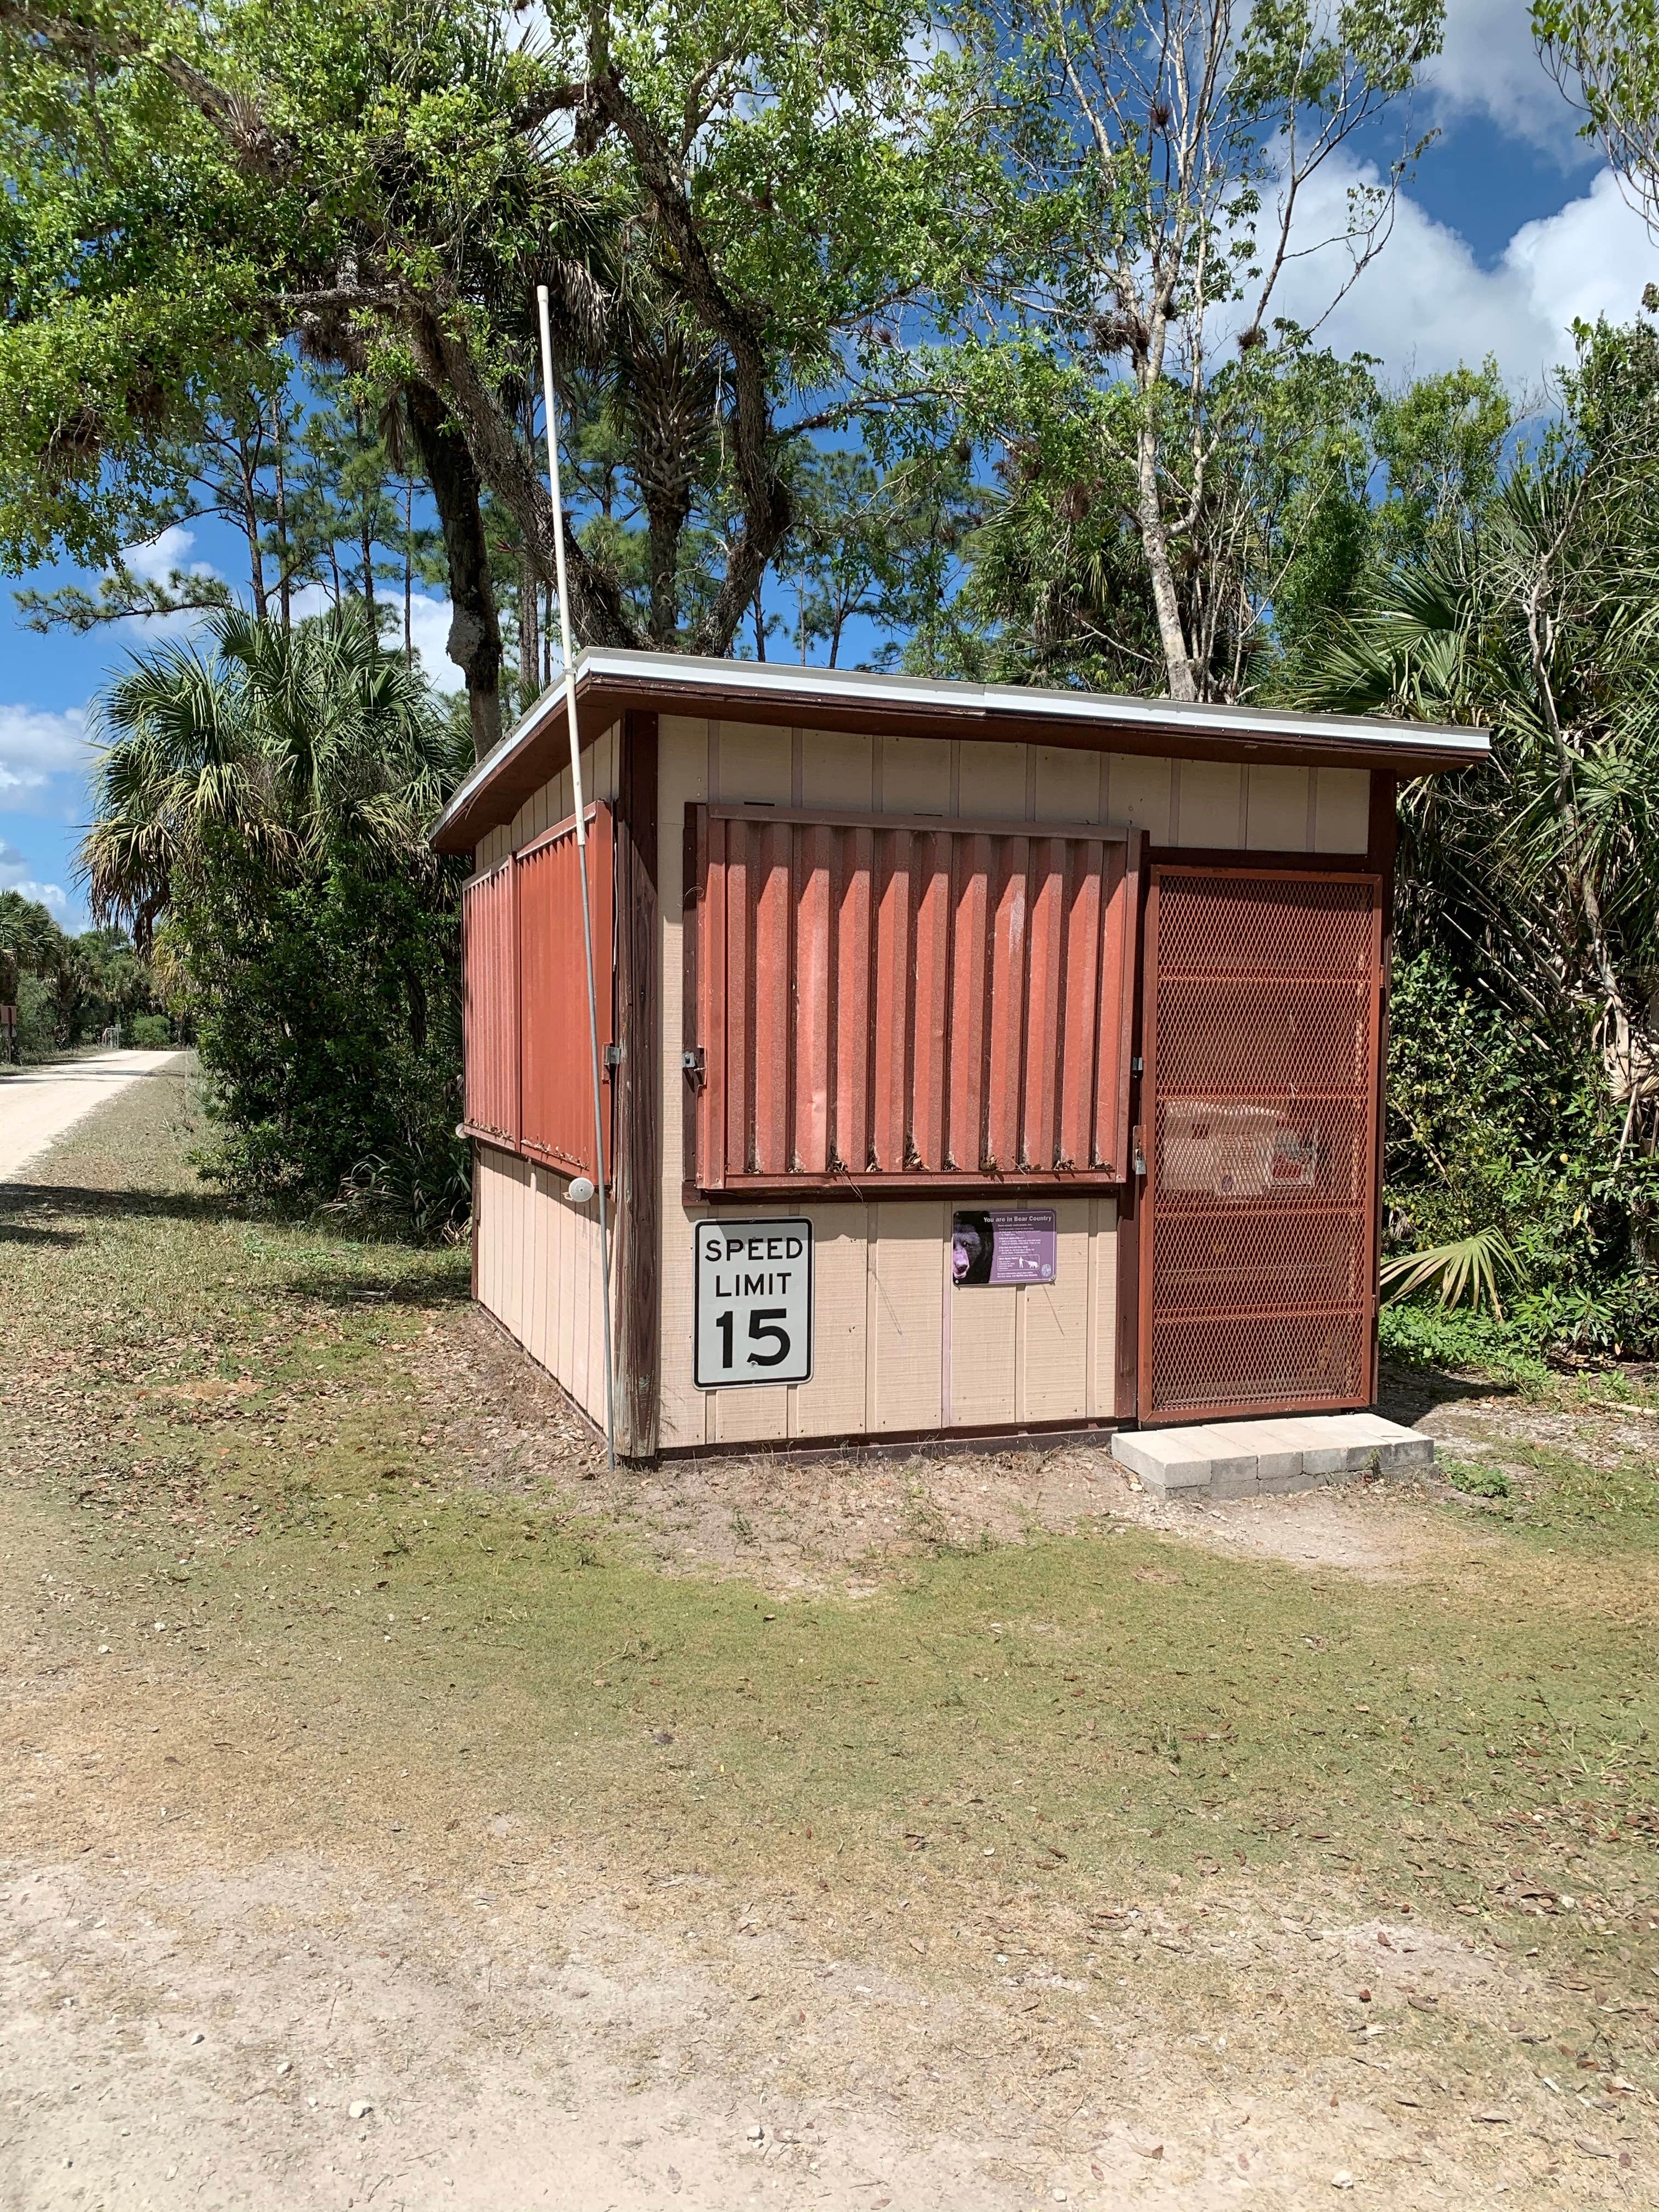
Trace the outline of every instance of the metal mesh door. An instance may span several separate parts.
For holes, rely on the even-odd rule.
[[[1152,870],[1146,937],[1146,1197],[1140,1291],[1141,1419],[1149,1421],[1365,1406],[1371,1399],[1382,908],[1378,878],[1161,866]]]

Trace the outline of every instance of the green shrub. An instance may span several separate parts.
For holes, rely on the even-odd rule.
[[[166,1016],[156,1014],[140,1014],[134,1017],[130,1025],[131,1042],[135,1048],[148,1049],[165,1049],[172,1044],[171,1024]]]
[[[25,973],[18,978],[17,1056],[25,1063],[50,1060],[60,1048],[52,995],[47,984],[39,976]]]
[[[470,1147],[453,1133],[461,1112],[458,901],[453,863],[427,880],[392,872],[344,838],[296,884],[274,881],[237,840],[224,840],[179,898],[166,934],[166,961],[183,979],[183,1004],[192,1017],[218,1140],[203,1169],[255,1204],[288,1212],[338,1203],[362,1217],[434,1234],[465,1212],[470,1195]]]
[[[1396,1255],[1455,1243],[1486,1230],[1500,1233],[1517,1256],[1519,1280],[1504,1290],[1505,1322],[1474,1324],[1470,1316],[1431,1314],[1416,1299],[1388,1310],[1383,1338],[1401,1358],[1514,1371],[1514,1364],[1560,1352],[1599,1358],[1639,1355],[1659,1348],[1659,1280],[1645,1258],[1649,1224],[1659,1217],[1659,1163],[1621,1142],[1623,1116],[1611,1105],[1590,1030],[1562,1037],[1520,1022],[1465,988],[1434,954],[1425,953],[1396,967],[1391,1009],[1386,1185],[1389,1249]]]
[[[1466,1495],[1489,1499],[1507,1499],[1513,1495],[1513,1486],[1508,1476],[1498,1468],[1450,1460],[1443,1462],[1447,1479],[1452,1486]]]
[[[1401,1364],[1501,1376],[1535,1389],[1546,1383],[1551,1371],[1536,1343],[1522,1334],[1514,1321],[1500,1322],[1488,1314],[1444,1309],[1431,1298],[1385,1305],[1379,1317],[1379,1339],[1383,1356]]]

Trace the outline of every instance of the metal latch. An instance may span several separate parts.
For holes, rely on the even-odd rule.
[[[623,1048],[620,1043],[613,1042],[606,1046],[605,1053],[605,1063],[607,1068],[613,1069],[621,1065],[623,1056]]]
[[[684,1049],[680,1057],[683,1072],[690,1078],[696,1087],[702,1088],[706,1081],[704,1050],[702,1047]]]
[[[1144,1177],[1146,1172],[1146,1166],[1143,1147],[1141,1129],[1137,1126],[1132,1133],[1133,1160],[1133,1172],[1139,1177]]]

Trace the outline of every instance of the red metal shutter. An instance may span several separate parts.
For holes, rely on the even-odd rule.
[[[1377,1052],[1381,997],[1381,889],[1375,877],[1296,875],[1158,865],[1152,870],[1146,922],[1146,1106],[1148,1156],[1141,1267],[1140,1411],[1144,1421],[1364,1406],[1372,1397],[1371,1322],[1376,1256]]]
[[[1104,1187],[1122,1182],[1127,1165],[1128,1025],[1133,1000],[1135,841],[1086,829],[864,817],[831,818],[793,811],[713,805],[695,811],[692,845],[704,854],[693,960],[705,1084],[698,1097],[695,1179],[702,1189],[1048,1182]]]
[[[572,1174],[599,1174],[594,1139],[579,852],[572,817],[517,855],[522,1086],[521,1148]],[[586,851],[601,1055],[612,1041],[614,884],[612,811],[604,804],[589,808]],[[611,1082],[605,1068],[601,1086],[606,1179],[611,1158]]]
[[[519,1140],[520,1106],[518,941],[515,865],[511,858],[498,868],[470,882],[464,889],[462,904],[464,1004],[465,1119],[470,1130],[515,1148]]]

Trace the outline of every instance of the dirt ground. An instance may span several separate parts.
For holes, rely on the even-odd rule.
[[[126,1049],[94,1053],[80,1052],[46,1064],[13,1067],[0,1061],[0,1182],[15,1178],[33,1159],[80,1119],[136,1081],[165,1069],[173,1055],[167,1052]]]
[[[147,1085],[88,1122],[0,1201],[1,1626],[8,1717],[0,1757],[0,2205],[10,2208],[454,2208],[722,2206],[1297,2208],[1347,2197],[1391,2208],[1659,2203],[1659,1949],[1649,1724],[1655,1553],[1523,1522],[1645,1475],[1654,1413],[1584,1389],[1534,1402],[1481,1386],[1402,1377],[1394,1403],[1507,1493],[1376,1484],[1212,1508],[1152,1502],[1099,1450],[708,1463],[614,1476],[557,1392],[437,1273],[232,1219],[177,1170],[179,1133]],[[1204,1674],[1216,1615],[1279,1672],[1237,1679],[1230,1717]],[[1295,1729],[1313,1764],[1278,1765]]]
[[[1395,1580],[1496,1543],[1476,1514],[1458,1528],[1438,1509],[1449,1498],[1443,1480],[1364,1481],[1273,1498],[1214,1504],[1158,1499],[1099,1447],[1066,1445],[1054,1449],[728,1457],[665,1463],[655,1470],[607,1469],[603,1447],[555,1384],[482,1310],[469,1310],[447,1338],[443,1389],[429,1393],[426,1423],[465,1451],[479,1480],[512,1494],[534,1495],[555,1468],[590,1510],[633,1529],[664,1572],[744,1572],[783,1595],[830,1589],[866,1595],[917,1557],[1018,1541],[1036,1533],[1070,1534],[1105,1519],[1165,1533],[1226,1555],[1278,1559],[1304,1569],[1333,1568],[1367,1581]],[[1574,1449],[1648,1451],[1659,1439],[1659,1407],[1541,1407],[1505,1390],[1462,1390],[1405,1374],[1391,1376],[1381,1410],[1436,1437],[1441,1450],[1498,1461],[1514,1439],[1554,1439]]]

